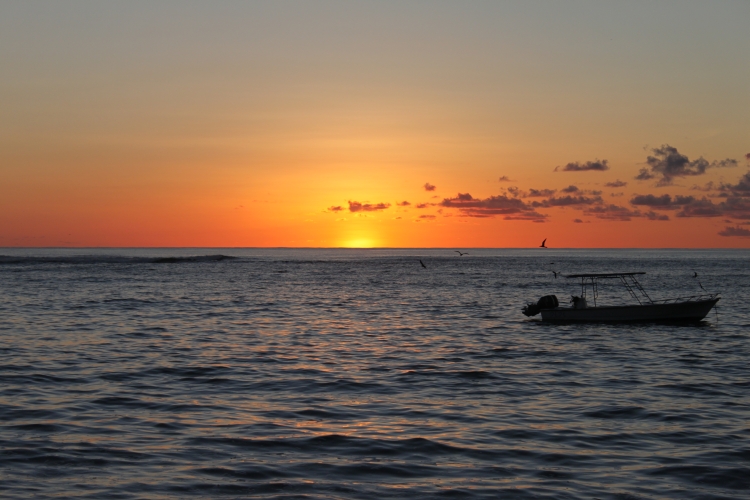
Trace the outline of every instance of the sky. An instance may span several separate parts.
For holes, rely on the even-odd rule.
[[[141,247],[537,247],[545,237],[549,247],[750,248],[750,1],[421,1],[399,2],[329,1],[306,2],[60,1],[22,1],[0,1],[0,246]]]

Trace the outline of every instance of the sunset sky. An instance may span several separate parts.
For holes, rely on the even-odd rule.
[[[43,246],[536,247],[546,237],[549,247],[750,247],[750,3],[746,1],[576,1],[246,2],[134,1],[0,2],[0,246]]]

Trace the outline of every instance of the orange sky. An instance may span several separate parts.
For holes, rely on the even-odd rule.
[[[631,4],[516,2],[463,5],[449,2],[414,2],[407,5],[271,2],[214,4],[166,1],[161,3],[23,2],[0,7],[0,246],[265,246],[536,247],[544,237],[554,247],[750,247],[750,106],[750,65],[742,64],[750,50],[750,34],[742,22],[750,17],[750,4],[735,1],[716,8],[701,2]],[[602,159],[605,167],[585,169]],[[582,170],[564,170],[569,163]]]

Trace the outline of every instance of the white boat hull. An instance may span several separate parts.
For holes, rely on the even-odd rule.
[[[578,309],[563,307],[541,310],[542,320],[548,322],[633,322],[664,321],[698,321],[704,318],[721,298],[717,297],[712,299],[669,303],[620,306],[593,307]]]

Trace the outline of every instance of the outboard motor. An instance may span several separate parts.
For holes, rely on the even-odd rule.
[[[558,307],[559,303],[557,297],[554,295],[548,295],[540,298],[536,304],[532,303],[527,304],[522,310],[523,314],[530,317],[539,314],[542,309],[552,309]]]

